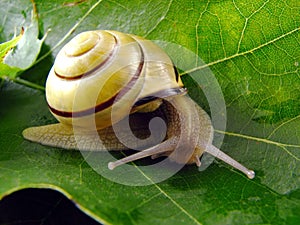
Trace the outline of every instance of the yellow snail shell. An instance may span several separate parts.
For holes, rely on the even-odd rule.
[[[180,163],[195,163],[200,166],[200,157],[205,151],[221,159],[246,174],[250,179],[254,178],[254,172],[248,169],[212,145],[213,129],[208,115],[191,99],[185,95],[186,91],[181,80],[174,67],[171,60],[165,52],[152,42],[137,36],[114,31],[106,31],[99,30],[83,32],[75,37],[61,49],[49,74],[46,84],[46,96],[50,111],[60,123],[38,127],[27,128],[23,132],[24,138],[41,144],[69,149],[77,149],[72,126],[82,128],[81,140],[85,143],[83,150],[121,150],[126,149],[114,134],[112,125],[121,121],[130,113],[135,117],[140,117],[147,114],[161,112],[167,116],[167,134],[164,141],[137,153],[114,162],[109,163],[108,167],[112,169],[125,163],[149,156],[156,157],[163,155],[169,156],[171,160]],[[95,137],[89,131],[90,121],[96,124],[98,135],[104,140],[103,145],[95,145]],[[179,141],[182,147],[180,152],[175,155],[171,153],[176,147]],[[195,146],[192,154],[185,152],[184,146]],[[141,123],[135,121],[135,130],[141,130]],[[112,120],[112,105],[117,113]],[[184,136],[180,140],[178,136],[183,134]]]
[[[139,37],[125,34],[114,31],[91,31],[82,33],[74,38],[67,44],[62,49],[58,54],[53,67],[48,77],[46,85],[46,95],[50,110],[53,114],[60,122],[75,126],[88,127],[91,125],[86,123],[86,117],[90,116],[94,117],[98,128],[101,129],[111,125],[111,108],[113,103],[119,113],[114,120],[118,121],[123,118],[128,110],[125,106],[129,107],[139,100],[159,91],[177,89],[183,85],[178,75],[174,75],[174,68],[169,57],[154,44]],[[81,94],[77,87],[90,87],[84,89]],[[176,91],[170,91],[167,95],[173,95],[178,93]],[[118,94],[123,95],[116,101],[114,101]],[[150,54],[153,50],[157,54]],[[73,104],[75,97],[77,102]],[[157,79],[158,75],[159,70],[159,80]],[[92,102],[90,99],[96,99]],[[133,112],[138,109],[132,109]],[[76,96],[80,93],[80,97]]]

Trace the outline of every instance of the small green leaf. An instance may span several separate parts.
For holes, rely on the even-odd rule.
[[[1,47],[1,56],[3,56],[3,60],[1,61],[0,68],[0,77],[14,78],[21,72],[29,68],[33,65],[37,58],[46,35],[42,39],[38,39],[39,31],[38,22],[38,18],[35,10],[32,10],[32,17],[31,24],[27,27],[24,28],[24,34],[12,39],[11,41],[1,44],[0,49]],[[11,44],[9,47],[7,43]]]
[[[3,59],[4,59],[7,54],[15,47],[21,38],[24,32],[23,29],[22,31],[20,34],[20,35],[14,37],[9,41],[0,44],[0,60],[1,58],[0,67],[0,77],[5,76],[12,75],[16,74],[19,70],[18,68],[10,67],[9,65],[5,64]]]
[[[13,39],[4,43],[0,44],[0,57],[3,58],[4,58],[7,53],[13,48],[16,46],[22,36],[24,32],[23,31],[17,36],[13,37]]]

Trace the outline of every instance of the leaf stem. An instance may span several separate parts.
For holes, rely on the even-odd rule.
[[[7,77],[4,79],[9,80],[10,80],[17,83],[33,88],[38,90],[45,91],[45,88],[44,87],[37,84],[21,78],[11,78]]]

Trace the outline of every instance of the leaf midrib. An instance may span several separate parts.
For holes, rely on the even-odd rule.
[[[181,75],[183,75],[195,72],[196,71],[204,69],[211,66],[215,65],[219,63],[222,63],[226,61],[231,60],[240,56],[245,56],[245,55],[254,53],[254,52],[278,41],[300,30],[300,27],[298,27],[286,33],[271,40],[258,46],[254,48],[243,52],[237,53],[228,57],[211,62],[194,68],[186,71],[180,74]]]
[[[292,144],[282,143],[270,140],[265,138],[261,138],[248,135],[241,134],[233,132],[223,131],[219,130],[215,130],[215,132],[222,134],[224,134],[228,136],[233,136],[243,138],[249,140],[260,142],[268,144],[274,145],[281,148],[295,159],[298,161],[300,161],[300,158],[299,158],[295,155],[290,152],[287,148],[287,147],[300,148],[300,145],[296,145]],[[299,118],[300,118],[300,116],[296,117]]]
[[[170,200],[172,204],[173,204],[182,212],[196,224],[199,225],[203,225],[194,217],[186,210],[177,202],[170,196],[157,184],[141,170],[140,169],[139,167],[135,165],[136,169],[148,180],[149,180],[154,187],[162,194],[168,199]]]

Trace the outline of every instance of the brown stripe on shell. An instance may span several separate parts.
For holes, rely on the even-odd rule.
[[[108,108],[114,104],[115,100],[118,101],[118,99],[122,98],[128,91],[130,91],[138,79],[141,74],[144,64],[144,55],[142,47],[139,44],[139,46],[141,50],[141,57],[139,65],[136,72],[132,78],[125,87],[124,87],[117,93],[109,99],[106,101],[99,104],[94,107],[85,110],[74,112],[61,111],[56,109],[52,107],[48,104],[48,106],[51,112],[59,116],[67,118],[77,118],[90,115],[94,113],[97,113]]]
[[[102,62],[94,68],[89,71],[86,72],[82,74],[80,74],[76,76],[70,77],[62,75],[58,73],[54,70],[55,75],[60,78],[62,79],[69,80],[76,80],[81,78],[84,77],[88,76],[92,74],[96,71],[100,69],[109,61],[116,52],[118,48],[117,48],[119,45],[118,41],[114,35],[113,37],[115,41],[115,44],[112,51],[109,54],[103,62]]]

